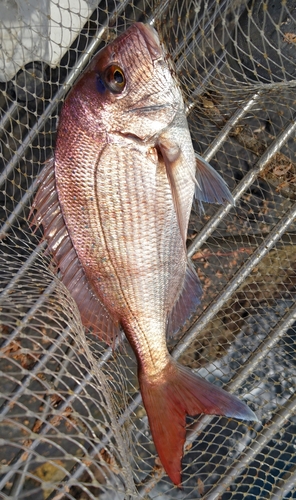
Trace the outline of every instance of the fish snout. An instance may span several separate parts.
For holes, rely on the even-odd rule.
[[[145,41],[150,54],[152,60],[155,60],[163,57],[163,52],[160,43],[158,35],[155,29],[151,26],[150,25],[138,22],[139,23],[135,23],[136,26],[139,30]]]

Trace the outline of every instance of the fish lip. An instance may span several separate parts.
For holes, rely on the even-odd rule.
[[[161,47],[158,35],[156,31],[153,27],[148,24],[141,23],[137,22],[139,23],[135,23],[135,25],[141,33],[141,34],[145,40],[148,49],[152,60],[156,60],[161,58],[163,55],[162,47]]]
[[[157,105],[139,106],[128,110],[129,112],[133,112],[142,111],[144,112],[155,111],[169,108],[173,107],[169,104],[165,104],[161,105],[155,104]]]

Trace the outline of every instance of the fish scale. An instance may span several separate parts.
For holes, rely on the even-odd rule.
[[[232,202],[231,194],[221,177],[200,157],[196,163],[181,94],[169,70],[157,34],[153,28],[136,22],[123,34],[99,52],[69,94],[61,111],[54,158],[47,165],[33,205],[35,224],[44,226],[44,236],[65,284],[76,302],[84,325],[105,341],[112,343],[121,325],[137,357],[139,384],[153,439],[161,461],[168,475],[175,484],[181,485],[181,462],[186,431],[186,414],[193,415],[204,413],[230,416],[247,420],[256,420],[255,414],[236,397],[202,379],[175,361],[168,352],[166,338],[182,325],[195,310],[202,293],[198,277],[186,258],[186,235],[196,184],[199,201],[218,202]],[[197,169],[198,183],[194,180]]]

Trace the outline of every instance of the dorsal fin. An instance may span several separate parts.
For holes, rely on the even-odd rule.
[[[66,226],[62,213],[58,197],[55,180],[54,163],[54,159],[52,158],[46,162],[42,173],[39,179],[39,188],[35,197],[30,213],[31,225],[43,226],[44,238],[48,242],[48,247],[47,251],[51,253],[54,262],[60,271],[61,277],[61,281],[65,284],[76,303],[80,313],[83,326],[87,327],[102,340],[111,345],[119,333],[119,323],[113,320],[108,311],[93,291],[89,283],[79,260]]]
[[[179,296],[168,318],[167,331],[167,337],[173,336],[179,330],[195,311],[197,307],[201,302],[200,299],[202,295],[202,288],[198,277],[195,271],[188,262],[183,287]]]

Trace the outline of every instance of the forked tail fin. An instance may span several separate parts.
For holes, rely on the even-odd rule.
[[[158,379],[150,379],[139,368],[139,380],[143,401],[148,417],[150,428],[157,452],[164,468],[173,483],[180,486],[181,482],[181,462],[186,433],[186,414],[193,416],[201,413],[226,416],[246,420],[258,420],[256,416],[248,406],[233,395],[197,376],[189,369],[177,363],[172,359],[166,369]]]

